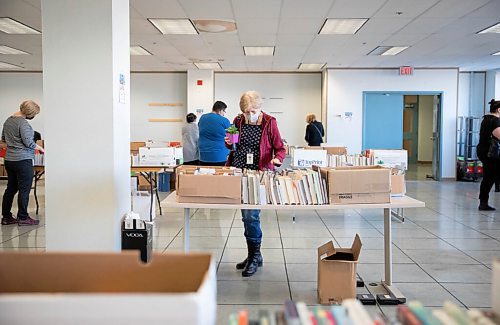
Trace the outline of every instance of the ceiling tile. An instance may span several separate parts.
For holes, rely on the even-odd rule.
[[[186,18],[187,16],[184,10],[179,4],[177,0],[130,0],[130,6],[136,10],[139,14],[146,18]]]
[[[273,34],[277,33],[278,29],[278,19],[258,18],[255,19],[238,19],[236,23],[238,32],[242,34],[255,33],[269,34]]]
[[[311,35],[312,34],[317,35],[324,22],[324,19],[316,19],[294,18],[281,18],[279,24],[278,30],[279,34],[287,34],[298,35],[307,34]]]
[[[370,1],[362,0],[336,0],[333,6],[328,14],[328,18],[368,18],[372,17],[377,10],[379,10],[387,0],[368,0]]]
[[[240,33],[240,38],[242,46],[274,46],[275,44],[276,38],[276,34],[264,34],[248,33],[246,34]]]
[[[372,18],[368,20],[358,32],[357,34],[363,35],[380,34],[392,34],[398,31],[404,27],[413,19],[409,18],[402,18],[396,17],[398,18]]]
[[[277,47],[278,46],[309,46],[314,39],[316,38],[317,34],[301,34],[303,35],[295,34],[297,35],[291,34],[278,34],[275,42]]]
[[[250,1],[246,0],[231,0],[233,7],[234,12],[237,19],[244,18],[278,18],[280,14],[281,6],[281,1],[271,0],[254,0]]]
[[[189,18],[194,19],[234,19],[231,2],[230,0],[211,0],[205,3],[209,5],[205,5],[198,0],[180,0],[179,2]]]
[[[462,17],[483,6],[490,1],[495,2],[490,0],[476,0],[472,1],[454,0],[441,0],[434,6],[421,15],[422,18],[458,18]]]
[[[325,15],[329,10],[334,2],[333,0],[314,0],[313,5],[310,1],[296,0],[287,0],[283,2],[283,6],[281,10],[281,17],[286,19],[289,18],[325,18]]]
[[[434,6],[440,0],[417,0],[419,1],[411,0],[388,0],[384,5],[373,17],[386,18],[394,18],[398,17],[405,18],[413,18],[417,17]]]

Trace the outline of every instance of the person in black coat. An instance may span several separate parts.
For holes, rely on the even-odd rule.
[[[490,112],[483,117],[480,129],[480,138],[477,147],[477,155],[483,165],[483,178],[481,182],[479,195],[480,203],[478,209],[484,211],[492,211],[496,209],[493,207],[489,206],[488,202],[489,198],[489,193],[492,187],[498,179],[500,170],[500,160],[494,158],[488,157],[488,153],[490,145],[491,139],[493,136],[500,140],[500,101],[492,100],[489,102],[490,106]]]
[[[305,139],[309,146],[320,146],[323,141],[324,133],[324,129],[322,123],[316,120],[316,118],[315,114],[311,113],[310,113],[306,115],[306,121],[308,124],[306,128],[306,130]]]

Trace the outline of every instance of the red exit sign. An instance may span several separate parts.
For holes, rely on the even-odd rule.
[[[401,66],[399,69],[399,74],[402,75],[412,75],[413,73],[413,67],[409,66]]]

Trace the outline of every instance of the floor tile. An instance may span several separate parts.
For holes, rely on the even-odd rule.
[[[263,237],[262,239],[261,248],[282,248],[281,239],[282,238],[272,237]],[[247,248],[246,239],[242,236],[240,237],[229,237],[227,241],[227,248]]]
[[[469,308],[486,308],[491,307],[491,285],[487,284],[475,284],[453,283],[443,283],[443,286]]]
[[[190,249],[209,248],[223,248],[226,243],[227,237],[189,237],[190,245]],[[169,248],[184,248],[184,238],[178,235],[172,242],[169,246]]]
[[[480,262],[486,264],[492,264],[494,258],[500,258],[500,251],[488,251],[484,250],[482,251],[472,251],[464,250],[464,252]]]
[[[270,304],[283,304],[285,300],[290,299],[290,292],[287,282],[251,281],[217,281],[217,300],[219,304],[259,304],[263,305]]]
[[[290,264],[286,264],[288,276],[290,282],[317,282],[317,263],[312,263]]]
[[[447,282],[464,283],[491,283],[491,270],[482,265],[461,265],[458,268],[456,265],[438,264],[421,264],[419,265],[437,281],[441,283]]]
[[[446,239],[447,242],[460,249],[465,250],[496,250],[500,251],[500,241],[492,239],[481,239],[459,238],[454,238],[452,239]]]
[[[432,278],[416,264],[393,264],[393,282],[397,283],[412,282],[420,282],[425,283],[430,282],[434,282],[436,281]],[[384,264],[358,264],[357,272],[363,279],[366,283],[373,282],[377,282],[381,281],[384,277]]]
[[[328,242],[333,240],[333,238],[331,237],[317,238],[319,237],[313,238],[307,238],[289,237],[285,237],[287,238],[282,238],[283,244],[283,248],[293,248],[312,249],[316,249],[320,246]]]
[[[450,301],[462,306],[462,304],[458,301],[446,290],[438,283],[397,283],[396,287],[405,295],[408,301],[417,300],[421,302],[424,306],[433,307],[443,306],[445,301]],[[384,310],[384,307],[381,308]]]
[[[450,249],[452,250],[457,248],[452,246],[452,245],[441,239],[431,238],[426,239],[420,238],[393,238],[393,242],[396,246],[404,251],[408,250],[417,249],[439,249],[443,250]]]
[[[287,264],[292,263],[296,264],[297,263],[317,263],[318,259],[318,256],[317,249],[300,249],[296,248],[292,249],[286,248],[283,251],[285,255],[286,262]]]
[[[448,265],[453,264],[457,265],[462,264],[479,264],[478,262],[460,251],[455,249],[456,250],[405,250],[405,254],[409,256],[414,262],[421,264],[444,264]]]
[[[359,258],[359,263],[384,263],[384,250],[380,249],[376,250],[370,249],[362,249]],[[398,263],[408,263],[412,264],[414,263],[407,255],[397,248],[394,247],[392,252],[393,262],[394,264]]]

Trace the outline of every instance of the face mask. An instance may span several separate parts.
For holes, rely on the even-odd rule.
[[[31,120],[35,117],[33,116],[29,117],[26,117],[27,120]]]
[[[257,113],[252,113],[246,114],[247,119],[252,123],[256,123],[258,120],[260,113],[261,112],[255,112]]]

